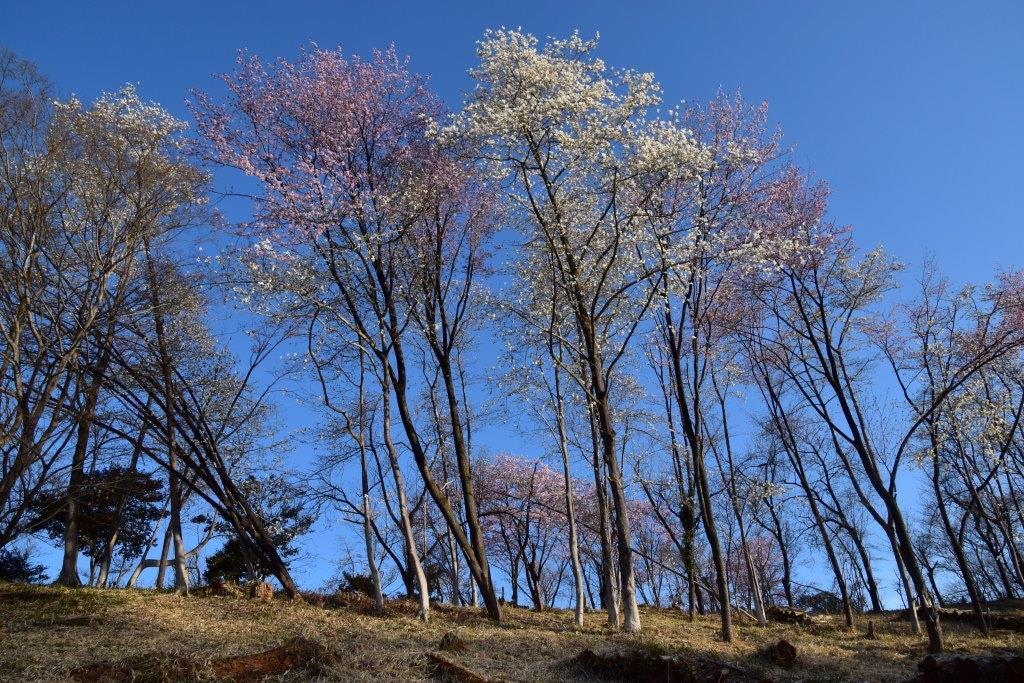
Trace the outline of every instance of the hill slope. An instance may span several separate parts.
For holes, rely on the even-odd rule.
[[[738,642],[731,645],[718,641],[716,619],[704,616],[690,624],[685,614],[672,610],[643,609],[644,632],[632,637],[605,628],[602,613],[588,614],[584,629],[574,629],[571,612],[553,611],[541,613],[506,607],[506,623],[494,626],[475,609],[437,608],[431,624],[420,624],[405,601],[391,602],[387,616],[371,615],[360,600],[317,597],[299,605],[279,599],[267,602],[241,597],[177,596],[146,591],[80,590],[0,584],[0,680],[150,680],[250,678],[256,673],[289,670],[280,679],[411,680],[445,677],[473,681],[473,673],[496,680],[591,680],[598,676],[592,665],[577,658],[584,649],[634,651],[649,655],[678,655],[678,661],[693,662],[731,672],[732,680],[768,678],[779,680],[904,680],[912,676],[924,652],[924,639],[910,635],[909,624],[893,614],[874,616],[878,640],[866,640],[867,614],[853,633],[841,628],[839,620],[826,616],[811,626],[775,625],[763,628],[741,623]],[[1022,651],[1024,634],[999,629],[986,641],[967,625],[948,622],[945,626],[953,651],[972,653]],[[792,668],[782,669],[761,651],[784,638],[797,647],[797,662]]]

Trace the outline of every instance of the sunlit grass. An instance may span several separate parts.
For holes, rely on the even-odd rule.
[[[508,680],[570,680],[581,675],[569,663],[583,648],[615,644],[641,648],[652,654],[703,657],[739,666],[754,675],[778,679],[849,680],[904,680],[914,673],[918,661],[926,654],[924,638],[910,634],[910,625],[893,614],[862,616],[853,632],[842,627],[840,618],[825,617],[813,626],[772,625],[764,629],[743,621],[737,625],[738,642],[728,644],[719,640],[717,619],[708,615],[689,622],[684,613],[660,609],[642,609],[643,632],[631,636],[609,630],[601,613],[587,613],[583,628],[575,628],[570,611],[537,612],[506,607],[506,623],[492,624],[477,609],[436,608],[431,624],[419,623],[409,603],[393,602],[386,617],[370,615],[353,605],[332,608],[330,599],[299,604],[281,600],[265,603],[246,598],[182,597],[150,591],[80,590],[0,584],[0,680],[66,680],[76,668],[100,662],[111,663],[128,659],[186,657],[196,661],[261,651],[296,636],[318,641],[334,653],[325,675],[346,680],[421,680],[429,677],[424,653],[435,650],[444,632],[454,631],[468,644],[468,650],[455,656],[463,665],[493,678]],[[987,640],[966,624],[944,623],[950,650],[973,653],[1024,650],[1024,634],[998,630]],[[784,637],[798,647],[798,666],[784,671],[759,655],[760,649]],[[865,639],[868,617],[874,619],[878,640]],[[298,680],[309,675],[295,672],[289,678]]]

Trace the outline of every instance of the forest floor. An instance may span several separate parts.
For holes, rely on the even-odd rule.
[[[536,611],[506,607],[504,623],[490,623],[478,609],[438,606],[429,625],[418,622],[411,602],[391,601],[385,616],[371,614],[364,600],[315,596],[300,604],[279,597],[269,602],[244,597],[179,596],[151,591],[65,589],[0,583],[0,680],[158,681],[163,680],[257,680],[257,672],[280,673],[274,680],[499,680],[514,681],[595,680],[617,676],[591,667],[577,656],[586,649],[636,652],[656,657],[666,655],[712,667],[711,677],[697,676],[697,680],[906,680],[915,675],[918,663],[926,654],[924,637],[911,635],[909,623],[894,613],[862,616],[853,632],[842,627],[839,617],[824,616],[807,626],[737,624],[737,641],[731,645],[720,641],[716,617],[699,617],[692,624],[681,611],[665,609],[642,609],[643,632],[630,636],[607,629],[602,613],[587,614],[583,629],[574,627],[571,611]],[[995,655],[1024,652],[1024,633],[996,629],[986,640],[967,623],[944,623],[950,652]],[[796,647],[796,663],[786,669],[775,664],[764,649],[784,638]],[[869,617],[874,621],[877,639],[865,638]]]

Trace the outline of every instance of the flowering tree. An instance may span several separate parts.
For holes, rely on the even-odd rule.
[[[682,177],[667,184],[657,197],[656,246],[661,259],[660,306],[656,309],[657,349],[670,373],[661,385],[671,390],[674,405],[666,411],[671,421],[674,407],[687,454],[687,467],[673,466],[679,483],[681,509],[690,504],[681,474],[690,471],[715,569],[724,640],[732,640],[726,561],[719,538],[705,459],[711,449],[732,455],[724,396],[714,380],[724,378],[737,353],[734,336],[737,323],[750,315],[750,299],[744,294],[746,274],[764,267],[762,251],[773,239],[773,233],[755,220],[759,206],[771,192],[781,168],[779,134],[766,129],[766,105],[750,106],[739,97],[720,95],[705,105],[691,107],[676,116],[694,134],[707,158],[694,177]],[[763,622],[763,607],[757,614]]]
[[[481,498],[481,514],[485,520],[484,528],[490,544],[509,561],[509,575],[515,591],[518,587],[519,567],[524,567],[527,586],[536,609],[541,610],[550,605],[556,596],[558,580],[552,581],[551,563],[564,565],[566,554],[566,519],[564,479],[558,472],[541,463],[503,454],[490,461],[481,463],[477,469]]]
[[[78,506],[94,417],[111,363],[111,347],[128,318],[145,314],[138,296],[145,244],[189,223],[202,202],[206,176],[182,154],[184,125],[158,106],[143,102],[130,85],[87,106],[75,99],[54,102],[45,98],[45,90],[28,68],[7,53],[2,54],[3,164],[3,265],[0,270],[5,296],[0,312],[4,337],[0,365],[6,395],[15,399],[11,404],[18,447],[12,458],[4,457],[0,483],[0,545],[17,532],[20,511],[42,479],[31,484],[33,468],[45,475],[61,448],[51,451],[54,437],[63,434],[73,441],[64,530],[64,558],[58,582],[78,587]],[[19,490],[21,503],[8,509],[14,491]],[[20,86],[12,87],[19,72],[23,77]]]
[[[969,323],[949,316],[942,297],[930,292],[903,316],[888,319],[878,314],[878,301],[895,286],[894,276],[901,266],[879,249],[860,255],[846,231],[826,223],[822,218],[823,200],[795,177],[765,205],[766,217],[785,238],[777,243],[783,246],[770,257],[778,268],[762,285],[751,289],[770,313],[770,323],[756,332],[760,359],[769,362],[797,403],[824,432],[824,443],[831,445],[855,486],[865,479],[885,514],[873,513],[888,534],[896,558],[905,569],[909,585],[925,617],[930,650],[942,651],[943,639],[938,617],[903,511],[897,499],[897,477],[902,462],[910,456],[914,442],[926,433],[961,388],[988,368],[1020,351],[1024,336],[1020,323],[1021,290],[1018,277],[1004,278],[987,293],[987,303],[978,305],[979,316]],[[898,414],[904,423],[895,434],[869,418],[865,393],[871,389],[863,371],[878,357],[871,350],[881,348],[906,403]],[[903,330],[914,342],[903,341]],[[860,497],[870,511],[866,495]],[[956,347],[952,354],[940,350]]]
[[[231,95],[224,106],[201,93],[194,108],[211,160],[254,176],[262,184],[248,232],[260,240],[249,261],[255,293],[283,305],[278,310],[304,319],[313,331],[364,348],[374,364],[388,405],[393,396],[409,447],[426,486],[465,557],[491,617],[500,620],[500,610],[491,580],[477,513],[471,469],[452,370],[454,354],[462,337],[490,223],[487,196],[471,171],[426,137],[426,128],[443,110],[422,79],[411,74],[392,52],[376,53],[371,60],[347,59],[338,52],[313,49],[294,64],[282,62],[270,72],[255,58],[240,58],[239,70],[224,78]],[[407,360],[410,330],[418,331],[417,343],[427,345],[443,376],[468,533],[447,494],[435,480],[410,402],[412,379]],[[400,472],[390,433],[390,412],[382,415],[397,486]],[[414,539],[407,513],[403,518],[404,533],[412,558]],[[421,570],[420,595],[428,594]]]
[[[648,120],[649,110],[660,101],[653,75],[626,71],[607,74],[604,63],[591,55],[597,43],[575,36],[540,47],[536,38],[516,31],[489,31],[478,45],[479,65],[471,71],[477,86],[451,126],[441,132],[461,138],[505,189],[510,206],[524,229],[524,257],[554,266],[562,301],[573,322],[572,352],[586,370],[580,377],[593,409],[612,492],[625,630],[639,631],[627,497],[618,458],[611,400],[615,370],[656,290],[646,284],[651,272],[646,225],[650,200],[664,177],[689,177],[702,158],[699,149],[682,127]]]

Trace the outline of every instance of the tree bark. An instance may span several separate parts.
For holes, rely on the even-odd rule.
[[[582,626],[585,607],[585,600],[583,580],[583,571],[579,556],[579,552],[573,490],[573,481],[571,476],[567,437],[564,420],[564,407],[561,386],[561,372],[560,368],[561,358],[555,360],[554,369],[554,388],[556,400],[556,420],[560,451],[562,460],[569,541],[570,558],[574,580],[575,600],[574,621],[577,626]]]

